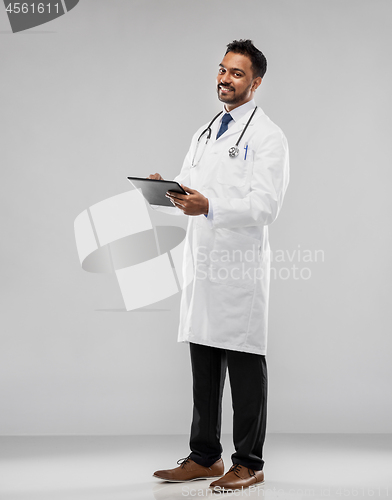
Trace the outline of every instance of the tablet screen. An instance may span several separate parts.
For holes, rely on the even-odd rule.
[[[135,177],[128,177],[129,182],[136,188],[141,189],[142,194],[149,203],[153,205],[160,205],[173,207],[172,202],[166,196],[166,191],[174,191],[183,194],[187,194],[177,181],[159,180]]]

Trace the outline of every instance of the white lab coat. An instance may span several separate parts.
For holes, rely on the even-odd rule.
[[[252,111],[245,114],[242,119],[232,125],[219,139],[215,141],[219,120],[213,124],[211,139],[204,149],[205,135],[200,141],[196,159],[204,151],[196,167],[191,166],[198,138],[205,125],[196,132],[180,173],[175,180],[200,192],[209,199],[214,217],[209,221],[204,215],[189,216],[188,226],[185,242],[183,271],[184,283],[191,283],[184,288],[181,303],[178,341],[196,343],[220,348],[266,355],[270,267],[270,249],[268,239],[268,227],[276,218],[282,205],[289,178],[288,148],[286,138],[280,130],[259,107],[239,145],[240,155],[234,159],[229,157],[228,151],[237,141]]]

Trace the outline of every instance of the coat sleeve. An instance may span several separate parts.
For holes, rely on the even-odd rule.
[[[271,224],[276,218],[281,208],[289,180],[289,158],[287,141],[282,131],[278,129],[269,133],[255,150],[252,175],[249,193],[242,198],[218,197],[209,198],[213,208],[213,217],[209,224],[214,228],[226,228],[265,225]]]

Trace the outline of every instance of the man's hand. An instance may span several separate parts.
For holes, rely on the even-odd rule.
[[[156,174],[151,174],[146,178],[148,179],[163,180],[163,177],[158,173],[154,173]]]
[[[181,184],[182,188],[189,194],[187,195],[182,194],[171,191],[166,192],[166,196],[171,200],[172,204],[182,210],[185,215],[190,215],[194,216],[204,214],[208,214],[209,204],[208,199],[196,190],[192,189]]]

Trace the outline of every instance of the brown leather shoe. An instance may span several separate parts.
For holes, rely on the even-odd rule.
[[[257,470],[255,471],[239,464],[234,464],[226,474],[218,480],[211,483],[210,487],[217,491],[222,490],[233,490],[246,488],[253,485],[257,483],[264,483],[264,474],[262,470]]]
[[[209,479],[219,477],[224,474],[224,466],[222,458],[209,467],[200,466],[188,457],[178,461],[179,467],[173,469],[156,471],[153,476],[165,481],[174,482],[183,482],[201,479]]]

